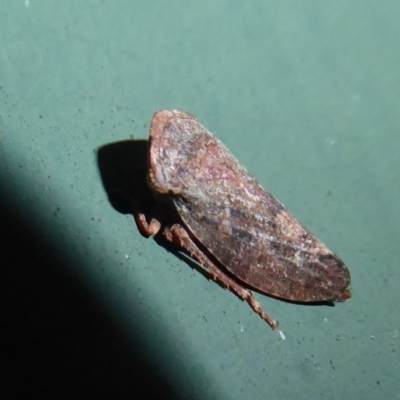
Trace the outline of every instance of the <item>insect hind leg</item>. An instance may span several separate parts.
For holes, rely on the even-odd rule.
[[[227,275],[212,262],[201,250],[190,237],[186,230],[182,226],[175,224],[170,227],[165,228],[163,232],[164,237],[169,241],[188,252],[188,254],[199,262],[211,275],[214,280],[219,282],[227,289],[233,292],[241,299],[247,302],[254,311],[264,320],[270,325],[273,330],[277,328],[278,324],[273,318],[266,314],[261,305],[253,296],[252,292],[242,287],[239,283],[235,281]]]

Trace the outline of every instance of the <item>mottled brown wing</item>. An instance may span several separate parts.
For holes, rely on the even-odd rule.
[[[233,186],[230,192],[223,195],[219,192],[217,198],[211,198],[209,189],[207,203],[203,203],[203,196],[196,196],[195,191],[199,192],[199,188],[193,189],[194,195],[185,192],[185,197],[177,198],[174,202],[185,225],[197,240],[215,256],[224,267],[247,284],[267,294],[293,301],[303,301],[307,302],[328,300],[339,301],[346,300],[349,296],[347,289],[350,282],[349,272],[341,260],[331,252],[286,211],[280,203],[258,186],[257,182],[253,181],[260,202],[259,207],[243,208],[247,195]],[[214,185],[219,183],[206,182]]]

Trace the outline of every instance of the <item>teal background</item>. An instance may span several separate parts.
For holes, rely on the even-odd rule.
[[[36,393],[53,398],[81,398],[88,394],[116,398],[135,398],[140,390],[161,398],[204,399],[400,399],[399,329],[400,141],[400,1],[251,0],[65,1],[24,1],[3,1],[0,7],[0,186],[2,211],[2,316],[7,369],[12,396],[3,398],[18,398]],[[133,138],[146,139],[154,110],[175,108],[195,114],[201,123],[220,138],[247,169],[322,241],[343,258],[351,271],[353,299],[335,307],[310,307],[291,304],[257,295],[265,310],[278,320],[286,340],[257,317],[246,304],[208,280],[173,254],[140,235],[131,216],[117,212],[110,203],[102,184],[97,161],[97,149],[106,144]]]

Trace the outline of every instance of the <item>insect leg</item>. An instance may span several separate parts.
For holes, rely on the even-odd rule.
[[[254,311],[264,320],[270,325],[272,329],[276,329],[279,323],[263,311],[261,304],[253,297],[253,293],[244,288],[238,283],[228,276],[211,261],[197,246],[190,237],[185,229],[178,224],[174,224],[173,226],[164,230],[163,233],[166,239],[172,242],[186,251],[195,259],[203,265],[209,272],[214,280],[218,280],[223,286],[236,294],[241,299],[247,302]]]
[[[160,230],[162,225],[160,221],[157,217],[157,206],[154,207],[153,213],[156,217],[151,217],[150,222],[147,222],[146,215],[144,212],[142,207],[135,201],[131,199],[130,203],[131,211],[139,230],[146,236],[151,237],[155,236]]]
[[[135,219],[135,221],[139,229],[146,235],[150,237],[154,236],[160,231],[161,225],[160,221],[155,218],[152,218],[149,223],[147,222],[145,214],[137,212],[134,212],[133,215]]]

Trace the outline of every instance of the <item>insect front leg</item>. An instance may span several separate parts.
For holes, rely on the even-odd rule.
[[[149,223],[147,222],[145,214],[141,213],[134,213],[133,215],[135,219],[135,221],[139,229],[146,235],[150,237],[152,237],[156,235],[160,230],[161,226],[161,224],[159,220],[155,218],[151,218],[150,222]]]
[[[151,197],[148,202],[150,205],[149,209],[151,209],[151,215],[150,222],[147,222],[148,219],[145,217],[150,213],[145,212],[145,208],[142,203],[135,198],[129,195],[121,189],[113,189],[111,194],[113,198],[117,199],[118,203],[122,203],[127,206],[129,211],[133,216],[135,220],[137,226],[140,231],[144,236],[151,237],[155,236],[160,230],[162,225],[160,221],[158,209],[159,207],[157,203],[151,201]]]
[[[157,206],[154,207],[154,211],[150,220],[150,222],[147,222],[146,215],[143,211],[142,207],[134,201],[131,201],[132,214],[134,218],[139,230],[146,236],[151,237],[155,236],[160,230],[162,225],[159,218],[157,218]]]
[[[172,227],[164,229],[163,234],[167,240],[172,242],[189,253],[192,257],[202,264],[209,272],[214,280],[218,280],[223,286],[236,294],[241,299],[247,302],[254,311],[264,320],[270,325],[272,329],[276,329],[279,323],[263,311],[261,304],[253,297],[253,293],[243,287],[227,275],[220,269],[202,252],[191,238],[183,227],[175,223]]]

